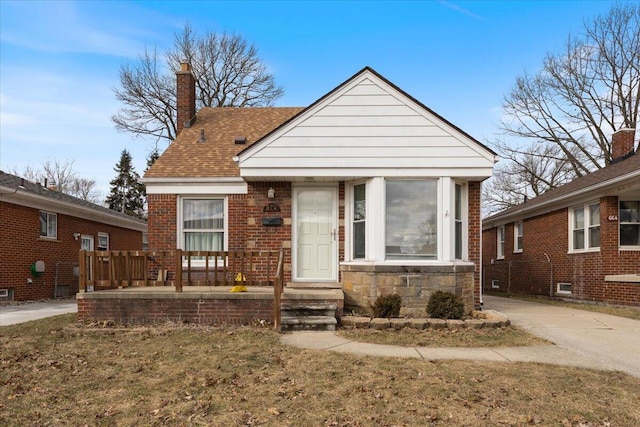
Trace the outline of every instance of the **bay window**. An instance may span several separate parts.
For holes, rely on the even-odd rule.
[[[353,245],[353,259],[362,259],[366,257],[366,184],[353,185],[353,216],[352,229],[353,233],[352,237]]]
[[[385,259],[392,260],[404,259],[433,260],[438,258],[437,187],[437,180],[386,180],[385,225]]]
[[[455,184],[454,207],[454,259],[462,259],[463,257],[463,186],[459,184]]]

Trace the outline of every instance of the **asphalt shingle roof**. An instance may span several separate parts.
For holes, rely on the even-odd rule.
[[[126,219],[130,221],[136,221],[146,225],[146,221],[104,207],[55,190],[49,189],[39,184],[33,183],[20,177],[1,171],[0,172],[0,186],[11,188],[15,189],[23,193],[27,193],[36,196],[44,197],[52,200],[90,209],[105,215],[109,215],[114,217]]]
[[[545,203],[559,199],[601,183],[606,183],[606,182],[640,170],[640,154],[637,153],[622,161],[608,165],[608,166],[576,179],[566,184],[546,192],[526,202],[504,210],[487,218],[483,219],[483,222],[488,222],[496,220],[514,213],[518,211],[529,211]]]
[[[183,130],[145,174],[145,178],[188,177],[235,177],[240,175],[237,163],[232,160],[239,152],[251,145],[273,130],[293,117],[305,108],[299,107],[274,107],[252,108],[226,107],[209,108],[205,107],[197,112],[196,119],[192,126]],[[239,136],[246,137],[245,145],[236,144],[234,139]],[[199,141],[203,129],[205,142]]]

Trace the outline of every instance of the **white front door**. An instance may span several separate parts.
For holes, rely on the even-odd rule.
[[[337,271],[337,187],[299,187],[294,189],[294,243],[294,280],[303,281],[337,281]]]

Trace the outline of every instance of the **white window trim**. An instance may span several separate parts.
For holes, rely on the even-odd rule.
[[[496,259],[500,260],[505,258],[506,230],[505,226],[503,225],[497,227],[496,238]]]
[[[468,233],[469,224],[468,213],[469,209],[468,200],[468,183],[454,180],[451,185],[452,196],[452,202],[450,210],[451,213],[450,217],[451,227],[451,251],[450,256],[452,260],[463,261],[468,261],[468,242],[469,238]],[[455,225],[456,221],[455,214],[455,189],[456,185],[461,185],[461,212],[462,216],[461,220],[462,224],[462,239],[461,258],[456,258],[455,249]]]
[[[339,263],[345,265],[387,265],[392,266],[401,265],[414,266],[431,265],[436,266],[455,265],[473,265],[468,260],[468,220],[469,199],[468,190],[468,182],[449,177],[412,177],[402,178],[377,176],[366,179],[366,198],[367,208],[366,231],[366,258],[354,260],[352,254],[352,228],[351,221],[353,217],[352,196],[352,186],[363,183],[362,179],[345,183],[345,208],[344,227],[345,231],[344,260]],[[396,179],[433,179],[437,181],[436,189],[437,195],[437,259],[423,260],[416,259],[410,260],[387,260],[385,251],[386,233],[386,211],[385,207],[386,199],[386,181]],[[455,245],[453,240],[455,233],[455,183],[463,185],[463,260],[455,260]]]
[[[618,200],[618,228],[617,226],[618,235],[619,251],[640,251],[640,245],[620,245],[620,228],[623,223],[620,219],[621,218],[620,211],[620,202],[630,201],[634,202],[639,200],[636,199],[622,198]],[[625,222],[625,224],[637,224],[634,222]]]
[[[199,199],[208,200],[212,199],[223,200],[223,210],[224,214],[223,227],[223,235],[224,233],[223,242],[224,247],[222,251],[228,251],[228,245],[228,197],[225,195],[194,195],[196,196],[188,195],[181,195],[177,197],[177,222],[176,226],[177,236],[177,248],[184,250],[185,247],[183,225],[183,200],[188,199]],[[191,260],[191,267],[206,267],[206,260]],[[187,266],[188,264],[187,260],[183,258],[183,266]],[[211,267],[211,260],[209,264]]]
[[[97,250],[102,251],[109,251],[110,249],[110,238],[108,233],[100,232],[98,232],[97,245]],[[106,248],[104,248],[100,245],[100,241],[101,237],[106,237]]]
[[[514,222],[514,248],[513,253],[522,253],[523,251],[523,236],[524,238],[523,229],[523,221],[518,221]],[[518,237],[522,235],[522,247],[518,247]]]
[[[562,290],[560,289],[561,285],[568,285],[572,287],[572,284],[568,282],[558,282],[556,288],[556,294],[571,295],[573,291],[569,290]]]
[[[371,211],[370,208],[370,182],[367,180],[359,180],[345,183],[345,239],[344,252],[345,260],[357,262],[366,261],[370,259],[370,251],[369,247],[371,238],[370,227],[370,220],[369,216]],[[353,231],[354,209],[355,207],[353,203],[354,186],[365,184],[365,207],[366,211],[365,224],[365,257],[354,259],[353,248]]]
[[[380,247],[381,259],[385,264],[392,265],[429,265],[440,262],[444,260],[443,254],[451,252],[451,241],[446,242],[447,250],[444,249],[444,235],[451,235],[451,222],[449,217],[447,222],[442,222],[443,210],[443,206],[451,206],[451,193],[452,181],[450,177],[442,177],[438,178],[426,177],[404,177],[400,178],[392,177],[385,177],[382,179],[383,195],[378,204],[374,201],[380,208],[382,215],[382,239],[379,243]],[[387,181],[404,181],[420,180],[429,181],[435,181],[436,185],[436,259],[387,259],[386,248],[386,203],[387,199],[386,188]],[[443,187],[449,188],[448,192],[443,190]]]
[[[52,212],[44,210],[40,210],[39,212],[39,216],[44,212],[47,216],[47,234],[45,235],[40,234],[42,230],[39,230],[39,238],[43,239],[52,240],[57,240],[57,227],[58,229],[57,213]],[[48,234],[49,230],[49,224],[50,218],[51,216],[55,217],[55,235],[52,236]]]
[[[591,222],[590,219],[590,213],[589,206],[596,204],[600,204],[600,200],[592,200],[594,201],[587,202],[581,205],[577,205],[573,206],[568,209],[568,253],[581,253],[600,252],[600,246],[596,247],[589,247],[589,230]],[[574,243],[573,238],[574,210],[582,208],[584,211],[584,249],[574,249],[573,245]],[[599,223],[600,231],[602,231],[602,224]]]

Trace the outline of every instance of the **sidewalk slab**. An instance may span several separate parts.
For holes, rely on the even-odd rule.
[[[64,300],[56,301],[52,301],[29,303],[13,305],[0,306],[0,326],[12,325],[22,323],[33,320],[37,320],[53,316],[70,313],[77,313],[77,302],[74,300]]]

